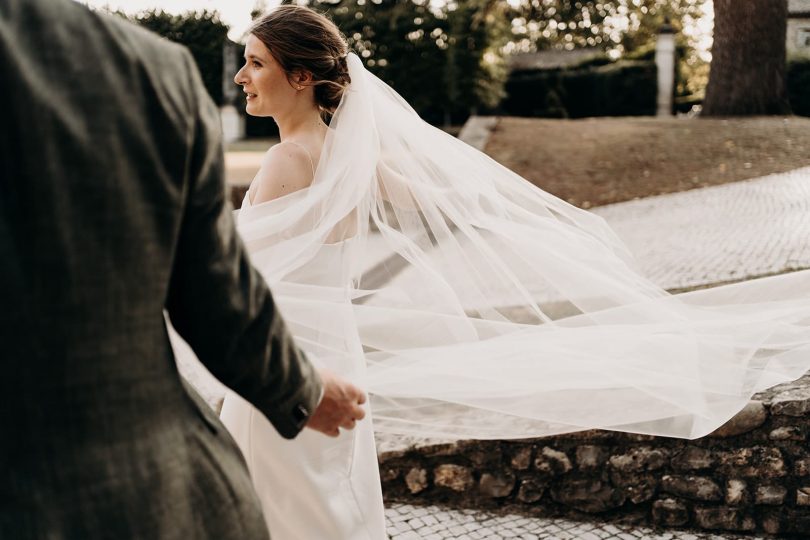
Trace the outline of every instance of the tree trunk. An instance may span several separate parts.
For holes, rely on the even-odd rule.
[[[715,23],[710,75],[702,112],[702,116],[732,116],[789,114],[790,110],[785,83],[786,51],[787,0],[714,0]]]

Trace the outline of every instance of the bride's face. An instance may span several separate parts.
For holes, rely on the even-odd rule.
[[[297,97],[298,91],[289,80],[286,73],[261,41],[251,34],[247,39],[245,53],[245,63],[234,77],[235,83],[243,87],[247,99],[246,112],[253,116],[275,116],[291,108]]]

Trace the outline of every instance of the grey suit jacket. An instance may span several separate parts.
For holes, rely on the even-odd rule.
[[[187,50],[111,16],[95,13],[70,0],[0,0],[0,539],[250,539],[268,536],[241,456],[219,421],[182,385],[170,349],[162,313],[165,307],[175,327],[213,374],[260,409],[284,437],[293,437],[304,425],[321,392],[317,376],[291,340],[262,279],[252,267],[235,232],[225,192],[219,118]]]

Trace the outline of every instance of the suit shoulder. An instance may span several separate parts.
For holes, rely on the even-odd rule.
[[[95,11],[95,15],[104,21],[107,26],[120,37],[125,39],[154,58],[159,59],[168,57],[175,61],[190,56],[188,49],[182,45],[171,41],[118,15]]]

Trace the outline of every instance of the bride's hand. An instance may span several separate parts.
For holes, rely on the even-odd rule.
[[[327,370],[320,368],[319,373],[323,387],[323,396],[320,403],[310,418],[306,427],[336,438],[339,434],[339,428],[351,429],[355,427],[356,422],[364,418],[365,412],[361,406],[367,400],[364,392],[351,383]]]

